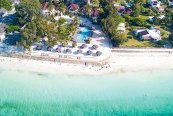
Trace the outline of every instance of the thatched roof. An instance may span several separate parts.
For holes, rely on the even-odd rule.
[[[92,47],[93,49],[97,49],[98,47],[98,45],[93,45]]]
[[[62,51],[61,47],[57,47],[59,48],[56,48],[56,52],[61,53]]]
[[[88,46],[86,44],[82,44],[80,48],[84,49],[85,48]]]
[[[92,55],[93,53],[93,52],[89,50],[88,52],[87,50],[87,55]]]
[[[77,50],[77,54],[82,54],[84,52],[81,50]]]
[[[47,49],[47,51],[52,51],[52,47],[50,46],[48,46]]]
[[[64,47],[67,47],[68,45],[68,43],[62,43],[63,48]]]
[[[36,50],[41,50],[42,49],[42,45],[37,45],[36,48]]]
[[[71,55],[72,51],[71,49],[70,49],[66,49],[66,53],[70,53]]]
[[[101,56],[102,54],[102,52],[101,51],[97,51],[96,54],[97,56]]]

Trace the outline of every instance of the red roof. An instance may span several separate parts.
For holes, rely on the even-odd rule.
[[[132,9],[128,8],[126,8],[125,11],[125,13],[129,15],[133,12]]]
[[[49,2],[48,4],[48,2],[44,2],[46,3],[43,3],[41,7],[43,11],[44,10],[48,9]]]
[[[125,9],[125,7],[123,6],[116,6],[116,8],[118,11],[119,12]]]
[[[92,11],[91,14],[92,16],[97,17],[99,15],[99,11],[96,9]]]
[[[72,10],[76,10],[80,7],[76,4],[73,4],[73,3],[69,5],[68,8],[68,9]]]

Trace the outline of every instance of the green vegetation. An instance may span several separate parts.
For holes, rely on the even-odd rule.
[[[120,22],[125,22],[125,19],[117,14],[117,11],[112,4],[113,4],[111,0],[107,0],[109,1],[105,1],[102,3],[106,6],[103,9],[104,12],[103,13],[101,19],[101,25],[105,33],[106,33],[110,36],[112,43],[114,46],[118,46],[126,41],[127,41],[127,39],[125,35],[126,34],[122,34],[117,31],[117,28]]]
[[[169,37],[170,44],[173,46],[173,33],[171,33],[171,35]]]
[[[31,21],[31,20],[36,18],[40,16],[40,13],[41,5],[39,1],[40,0],[31,0],[33,1],[27,0],[22,0],[20,4],[21,5],[16,6],[17,23],[18,24],[21,26],[23,26],[27,23]]]
[[[91,0],[91,4],[87,4],[86,2],[80,2],[79,5],[81,7],[85,6],[85,12],[80,14],[91,18],[91,11],[97,9],[99,12],[99,16],[97,20],[98,24],[100,24],[104,32],[110,37],[111,41],[114,46],[134,46],[138,47],[140,46],[144,47],[147,46],[151,47],[153,46],[157,47],[163,46],[164,42],[168,39],[169,33],[173,31],[173,11],[167,7],[165,14],[165,19],[161,20],[156,17],[161,15],[157,13],[147,5],[148,0],[126,0],[132,3],[132,14],[124,14],[120,16],[117,11],[113,4],[115,0]],[[22,35],[18,43],[28,49],[29,49],[33,42],[42,40],[40,39],[46,36],[48,37],[47,45],[51,46],[55,45],[57,42],[68,43],[68,41],[72,40],[71,36],[75,33],[77,27],[80,19],[76,16],[71,24],[66,23],[66,19],[62,18],[55,22],[53,15],[43,16],[41,12],[41,3],[45,2],[45,1],[49,2],[48,9],[52,9],[54,5],[58,6],[56,8],[61,12],[54,15],[60,15],[61,13],[65,14],[69,13],[67,11],[66,1],[62,0],[52,2],[52,0],[22,0],[20,5],[16,6],[17,15],[16,24],[12,25],[7,28],[7,32],[12,32],[15,30],[21,31]],[[156,27],[160,29],[162,33],[162,41],[156,42],[151,42],[147,41],[147,42],[137,40],[133,35],[133,31],[139,28],[150,28],[152,27]],[[117,31],[118,24],[122,22],[126,24],[126,32],[124,33]],[[148,16],[154,16],[154,22],[152,23],[148,21]],[[125,5],[123,0],[116,0],[117,3],[118,1],[121,5]],[[68,14],[72,17],[75,16],[72,14]],[[3,1],[3,0],[0,0],[0,4]],[[90,43],[89,39],[87,42]],[[130,30],[130,34],[128,34],[129,32]],[[170,40],[171,43],[171,39]]]
[[[10,0],[0,0],[0,8],[3,8],[7,10],[11,10],[12,6],[12,4]]]
[[[76,47],[77,46],[77,42],[73,42],[72,45],[72,47]]]
[[[9,25],[6,30],[7,33],[10,33],[16,31],[20,31],[20,27],[16,25]]]
[[[41,4],[39,0],[30,1],[28,0],[23,0],[19,6],[17,6],[17,24],[21,27],[23,27],[23,29],[21,29],[21,35],[20,40],[16,43],[21,46],[22,46],[27,49],[30,49],[30,47],[34,42],[38,42],[42,41],[42,38],[46,37],[49,39],[45,42],[50,46],[52,46],[57,44],[57,42],[68,43],[71,39],[71,37],[70,36],[75,33],[77,26],[79,22],[79,18],[77,17],[76,16],[71,24],[65,24],[66,20],[67,19],[61,18],[57,21],[56,22],[52,16],[47,17],[49,18],[43,16],[40,12],[41,9],[40,8]],[[34,6],[33,4],[34,1]]]
[[[61,18],[57,21],[61,24],[64,24],[66,21],[66,19],[62,18]]]
[[[151,42],[147,41],[140,41],[136,39],[132,38],[130,39],[128,39],[128,41],[123,43],[123,44],[119,46],[121,47],[153,47],[153,44]]]

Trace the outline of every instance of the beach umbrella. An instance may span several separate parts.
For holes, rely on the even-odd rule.
[[[93,38],[89,38],[84,41],[88,44],[90,44],[92,40],[92,39]]]
[[[96,53],[97,56],[101,56],[102,54],[102,52],[98,51]]]
[[[77,50],[77,54],[82,54],[84,52],[81,50]]]
[[[36,48],[36,50],[41,50],[42,49],[42,45],[37,45]]]
[[[85,48],[88,46],[86,44],[82,44],[80,48],[84,49]]]
[[[92,55],[93,53],[93,52],[89,50],[88,52],[87,50],[87,55]]]
[[[59,48],[56,48],[56,52],[61,53],[62,51],[61,47],[57,47]]]
[[[70,53],[71,55],[72,51],[71,49],[70,49],[66,49],[66,53]]]
[[[98,45],[93,45],[92,47],[93,49],[97,49],[98,47]]]
[[[48,46],[47,49],[47,51],[52,51],[52,47],[50,46]]]
[[[73,40],[72,47],[76,47],[77,46],[77,42],[75,41],[74,42]]]
[[[68,46],[68,42],[66,42],[62,43],[63,48],[64,47],[67,47]]]

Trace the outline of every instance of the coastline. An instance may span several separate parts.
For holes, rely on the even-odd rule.
[[[146,48],[145,50],[137,49],[135,49],[141,51],[139,52],[138,52],[128,49],[132,52],[125,52],[121,51],[117,52],[113,52],[111,53],[111,57],[107,65],[101,67],[95,66],[90,65],[86,66],[84,64],[70,63],[64,63],[56,62],[46,61],[27,59],[12,58],[6,57],[0,57],[0,62],[1,68],[8,68],[6,69],[25,71],[40,73],[57,74],[62,74],[83,75],[93,75],[110,74],[115,73],[136,72],[144,71],[165,70],[172,70],[173,68],[173,54],[171,53],[173,50],[167,50],[164,52],[163,50],[155,49],[158,52],[146,52]]]

